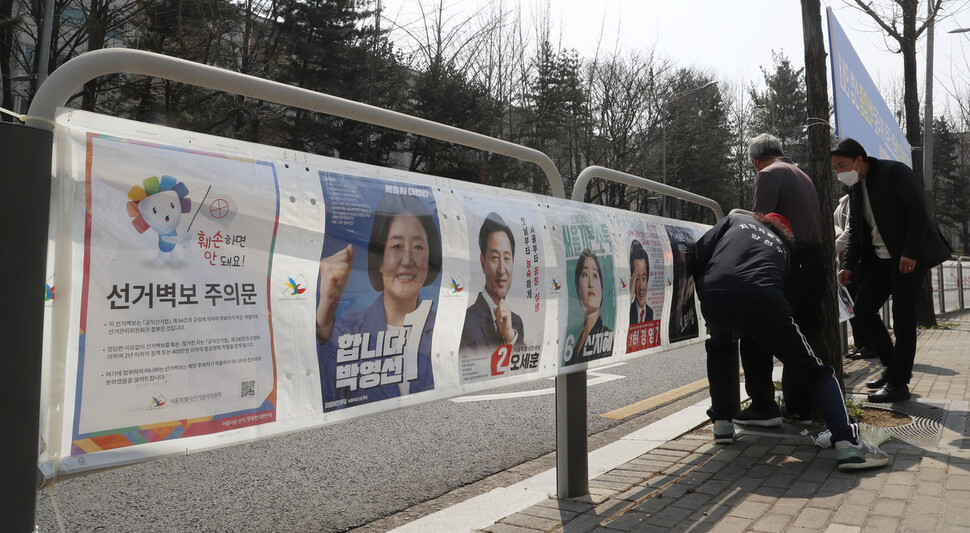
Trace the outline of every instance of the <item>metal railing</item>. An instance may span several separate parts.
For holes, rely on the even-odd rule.
[[[93,51],[83,54],[59,67],[38,90],[30,106],[26,122],[28,126],[49,130],[57,108],[64,105],[87,82],[100,76],[119,73],[138,74],[171,80],[346,118],[471,147],[534,163],[541,168],[547,179],[553,196],[565,199],[565,192],[560,174],[553,161],[544,153],[521,145],[404,114],[284,84],[189,61],[143,51],[116,48]]]
[[[970,262],[970,257],[966,256],[959,256],[934,268],[935,272],[936,282],[933,288],[934,292],[937,292],[938,309],[938,313],[945,313],[948,311],[947,304],[948,301],[947,294],[955,293],[956,303],[956,307],[948,310],[962,310],[966,309],[966,301],[967,281],[964,277],[964,270],[963,266],[964,262]],[[954,272],[952,276],[947,276],[948,271]]]

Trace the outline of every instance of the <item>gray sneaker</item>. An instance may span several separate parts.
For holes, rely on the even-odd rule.
[[[735,432],[733,423],[729,420],[715,420],[713,426],[714,442],[718,444],[732,444],[735,440]]]
[[[837,457],[838,469],[842,471],[869,469],[886,465],[889,461],[888,455],[871,442],[861,433],[858,438],[859,444],[853,444],[849,441],[845,440],[836,442],[835,447],[837,451]]]

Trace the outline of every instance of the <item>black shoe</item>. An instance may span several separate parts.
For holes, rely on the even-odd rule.
[[[866,382],[866,387],[872,389],[881,389],[887,383],[886,378],[886,372],[884,372],[877,378]]]
[[[911,396],[907,384],[897,385],[888,383],[877,391],[868,395],[868,401],[874,403],[889,403],[899,401],[908,400]]]
[[[863,359],[867,359],[878,358],[878,353],[875,349],[867,347],[863,347],[863,348],[850,356],[850,358],[854,360]]]
[[[861,349],[857,347],[850,351],[844,354],[844,358],[849,359],[854,359],[856,355],[860,353]]]
[[[777,407],[771,412],[766,412],[754,411],[750,406],[735,415],[732,421],[736,424],[743,425],[750,425],[764,427],[773,427],[780,426],[783,421],[780,411]]]

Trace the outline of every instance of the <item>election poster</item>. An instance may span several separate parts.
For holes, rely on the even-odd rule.
[[[562,365],[569,366],[612,356],[616,313],[616,300],[614,286],[613,246],[609,226],[604,217],[589,211],[568,210],[560,217],[569,295],[566,334],[562,357]]]
[[[700,233],[697,229],[691,227],[667,225],[665,227],[670,247],[671,259],[670,257],[671,272],[667,282],[672,288],[670,311],[670,315],[668,319],[668,338],[671,343],[683,340],[697,338],[699,333],[698,316],[695,299],[694,281],[688,267],[688,252],[693,249],[694,244],[699,237]]]
[[[469,249],[469,277],[464,284],[468,297],[458,354],[462,384],[507,376],[538,372],[544,327],[543,287],[545,283],[539,260],[544,254],[540,224],[535,211],[524,201],[507,199],[497,203],[465,194]]]
[[[86,138],[85,183],[87,187],[75,418],[72,455],[156,441],[206,434],[275,421],[276,378],[268,293],[268,282],[278,215],[278,191],[274,166],[268,163],[89,133]]]
[[[442,264],[442,246],[435,202],[431,187],[322,171],[319,175],[327,212],[319,271],[315,327],[324,411],[331,411],[435,389],[431,352]]]
[[[629,252],[629,300],[628,325],[626,344],[626,354],[660,346],[661,320],[665,295],[663,246],[658,232],[657,225],[631,217],[624,224],[623,232]]]

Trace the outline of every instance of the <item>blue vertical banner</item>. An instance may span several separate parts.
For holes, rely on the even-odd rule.
[[[850,137],[861,143],[870,156],[903,162],[912,168],[911,147],[898,123],[879,92],[834,15],[832,8],[827,7],[830,52],[832,71],[836,135],[840,139]]]

